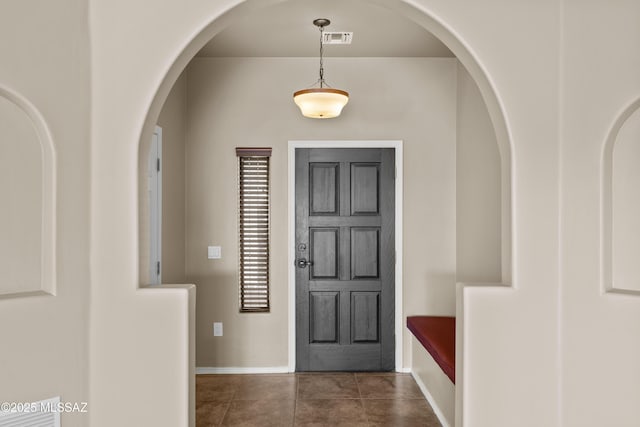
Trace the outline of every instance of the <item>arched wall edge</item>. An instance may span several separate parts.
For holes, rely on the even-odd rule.
[[[502,234],[501,247],[502,283],[496,285],[515,287],[518,282],[514,280],[513,263],[515,246],[513,206],[515,205],[515,197],[513,193],[514,183],[513,147],[511,133],[508,124],[506,112],[493,83],[488,73],[477,56],[456,30],[437,17],[434,13],[410,0],[371,0],[376,4],[398,12],[433,34],[448,47],[467,70],[478,87],[486,106],[493,125],[501,160],[501,192],[502,196],[501,219]]]
[[[469,46],[455,30],[436,17],[434,13],[410,0],[371,0],[371,2],[407,17],[435,35],[450,49],[467,70],[479,88],[492,122],[498,145],[501,159],[501,180],[502,206],[501,210],[502,236],[502,282],[486,284],[458,284],[457,331],[456,342],[459,350],[456,359],[458,386],[456,390],[456,425],[462,425],[464,409],[463,400],[468,400],[464,388],[464,365],[463,348],[466,329],[464,315],[465,288],[489,287],[513,290],[517,287],[517,271],[513,264],[515,258],[516,244],[515,222],[513,212],[516,200],[513,190],[515,182],[514,148],[504,106],[487,71]],[[141,162],[141,148],[145,141],[149,141],[163,105],[172,87],[189,62],[204,45],[236,18],[250,11],[280,3],[288,0],[239,0],[236,4],[217,16],[212,16],[209,23],[196,30],[186,40],[181,51],[177,53],[173,62],[168,63],[161,80],[157,84],[157,90],[149,102],[146,116],[140,126],[138,145],[133,147],[138,155],[138,166]],[[139,245],[139,239],[135,239],[135,245]]]
[[[455,55],[470,74],[479,88],[493,124],[501,158],[501,186],[502,200],[501,217],[502,283],[495,283],[499,286],[515,287],[517,282],[513,265],[516,237],[514,233],[515,228],[513,210],[515,204],[514,185],[514,160],[512,139],[504,107],[487,72],[469,46],[455,30],[437,18],[434,13],[410,0],[370,0],[374,4],[396,12],[413,21],[438,37]],[[186,40],[184,46],[172,62],[167,64],[162,80],[158,82],[155,94],[149,102],[146,116],[140,126],[140,139],[136,148],[139,168],[142,164],[141,147],[150,139],[158,117],[168,94],[178,78],[198,51],[219,32],[244,13],[291,0],[240,0],[218,16],[212,17],[210,22],[192,33],[191,37]]]
[[[613,254],[612,248],[613,244],[613,219],[612,215],[613,171],[613,154],[618,135],[621,129],[626,122],[634,113],[640,109],[640,97],[633,101],[619,113],[608,133],[603,146],[601,169],[600,207],[601,211],[601,240],[600,244],[601,280],[601,289],[603,293],[634,295],[640,296],[640,291],[614,287],[612,270]]]
[[[290,0],[238,0],[238,2],[217,16],[212,16],[208,24],[194,30],[191,35],[185,41],[182,48],[172,60],[167,63],[166,67],[161,74],[162,79],[157,82],[155,94],[149,101],[146,115],[140,129],[138,145],[134,147],[139,171],[145,167],[145,151],[148,147],[159,116],[163,106],[169,94],[175,83],[190,62],[201,48],[223,29],[246,12],[266,7]],[[140,241],[142,234],[140,219],[141,206],[136,204],[136,215],[138,228],[137,237],[135,241],[137,252],[140,260]],[[139,289],[145,289],[146,285],[140,282],[140,261],[136,265],[136,274]],[[137,182],[138,194],[137,201],[141,200],[139,196],[142,190]]]
[[[2,295],[2,298],[9,298],[43,294],[56,295],[56,166],[56,155],[52,135],[43,116],[31,102],[20,94],[7,87],[0,85],[0,97],[4,98],[15,105],[26,114],[34,128],[41,148],[42,194],[41,229],[42,236],[41,249],[41,276],[40,291]]]

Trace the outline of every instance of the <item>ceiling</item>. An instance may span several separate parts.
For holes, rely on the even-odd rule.
[[[319,30],[311,22],[316,18],[328,18],[332,22],[324,31],[350,31],[354,32],[352,45],[325,45],[324,56],[372,57],[454,57],[453,53],[437,38],[417,24],[405,17],[365,0],[289,0],[257,11],[234,22],[215,36],[196,56],[203,57],[311,57],[319,55]]]

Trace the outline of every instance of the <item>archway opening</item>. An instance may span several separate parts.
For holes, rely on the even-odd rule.
[[[405,296],[401,303],[405,312],[455,315],[455,285],[457,281],[511,284],[511,145],[500,102],[480,64],[455,33],[426,12],[399,0],[364,2],[358,0],[323,3],[322,8],[338,25],[341,9],[347,4],[366,7],[414,26],[424,39],[433,38],[445,48],[436,56],[377,56],[374,52],[353,58],[348,52],[329,56],[331,81],[349,87],[353,99],[341,118],[333,122],[314,122],[300,117],[290,98],[292,91],[308,84],[315,72],[315,32],[310,40],[308,53],[283,55],[279,45],[250,53],[249,48],[256,49],[256,37],[243,49],[234,34],[254,27],[250,18],[270,14],[285,20],[284,12],[293,2],[248,0],[212,22],[192,39],[169,69],[152,102],[142,130],[139,155],[140,175],[140,270],[145,273],[146,211],[144,170],[153,127],[164,126],[164,160],[178,166],[163,167],[163,173],[177,172],[174,180],[163,179],[163,183],[174,182],[173,197],[162,197],[174,213],[162,216],[184,227],[172,237],[184,248],[176,250],[176,244],[163,243],[162,247],[177,252],[162,258],[182,258],[174,273],[162,275],[198,284],[197,366],[281,369],[287,365],[286,310],[286,256],[271,265],[279,285],[271,290],[281,310],[250,318],[237,312],[235,239],[235,168],[231,148],[240,145],[274,146],[274,167],[284,168],[286,150],[279,146],[289,140],[314,139],[403,139],[406,162],[404,266]],[[286,173],[273,176],[274,206],[286,206]],[[286,226],[274,225],[274,252],[286,254]],[[229,341],[213,338],[211,322],[223,320]],[[405,333],[398,343],[406,349],[402,367],[410,368],[410,336]],[[222,260],[209,261],[203,251],[210,245],[222,247]],[[167,154],[168,134],[174,132],[181,141],[173,156]],[[286,212],[271,213],[285,224]],[[299,21],[308,27],[314,15]],[[375,44],[382,45],[383,33]],[[269,346],[273,351],[256,351]],[[366,90],[375,85],[377,92]]]

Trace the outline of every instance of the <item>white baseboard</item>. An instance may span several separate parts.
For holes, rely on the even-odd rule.
[[[423,382],[418,375],[411,371],[412,376],[416,382],[424,396],[431,406],[435,414],[443,427],[451,427],[447,421],[443,413],[437,405],[433,397],[428,390]]]
[[[196,367],[196,374],[267,374],[290,373],[294,372],[287,366],[281,366],[279,367]],[[402,368],[396,372],[403,373],[412,373],[411,368]]]
[[[283,366],[253,367],[225,367],[221,368],[201,366],[201,367],[196,368],[196,374],[286,374],[294,372],[287,366]],[[403,368],[395,372],[398,372],[404,374],[413,374],[410,368]]]
[[[196,374],[265,374],[290,373],[288,366],[281,366],[279,367],[196,367]]]

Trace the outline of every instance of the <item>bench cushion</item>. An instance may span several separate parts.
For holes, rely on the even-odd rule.
[[[455,385],[455,317],[431,316],[409,316],[407,319],[407,327],[431,355],[436,362]]]

